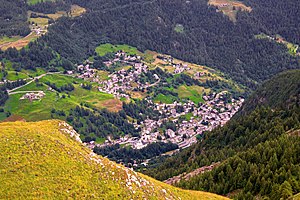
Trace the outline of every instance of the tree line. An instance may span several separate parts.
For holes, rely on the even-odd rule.
[[[138,130],[135,129],[134,126],[127,121],[127,117],[123,110],[116,113],[110,112],[105,109],[99,110],[95,109],[92,111],[88,109],[81,107],[77,106],[76,108],[70,110],[69,114],[67,115],[66,119],[74,128],[81,136],[84,142],[96,141],[99,138],[106,138],[109,136],[113,139],[119,138],[120,136],[129,134],[134,136],[138,136],[139,134]]]
[[[122,147],[118,144],[110,146],[102,147],[95,147],[93,151],[98,154],[103,156],[107,156],[109,159],[117,162],[122,163],[126,166],[131,167],[135,164],[140,164],[145,161],[143,160],[149,159],[164,153],[174,150],[178,148],[178,144],[159,142],[155,142],[157,143],[152,143],[147,145],[146,147],[139,149],[134,149],[130,147]]]

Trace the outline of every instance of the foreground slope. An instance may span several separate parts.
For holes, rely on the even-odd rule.
[[[201,192],[187,191],[173,187],[132,171],[105,158],[96,155],[80,143],[79,135],[67,123],[56,120],[30,123],[18,122],[0,123],[0,180],[1,184],[0,193],[0,199],[31,198],[55,199],[69,198],[118,199],[191,199],[227,199],[213,194]]]

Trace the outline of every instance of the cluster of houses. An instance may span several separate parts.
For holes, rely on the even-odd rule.
[[[130,97],[129,94],[126,94],[126,91],[129,91],[135,89],[133,88],[141,89],[147,87],[147,85],[142,84],[139,82],[139,78],[142,73],[146,73],[148,70],[148,66],[142,63],[136,63],[130,68],[132,69],[128,70],[122,69],[108,76],[111,78],[108,80],[100,81],[98,82],[101,86],[98,87],[98,91],[105,92],[110,94],[114,94],[114,96],[118,98],[123,97],[127,99],[131,98]]]
[[[126,91],[131,91],[135,89],[140,90],[145,89],[154,85],[149,83],[143,83],[139,82],[141,74],[146,73],[149,69],[147,65],[141,61],[141,56],[129,56],[123,52],[119,52],[115,54],[115,58],[111,61],[105,63],[108,67],[112,65],[117,62],[131,67],[128,70],[122,69],[113,73],[109,75],[109,79],[102,81],[96,80],[100,85],[98,88],[99,91],[111,94],[118,98],[124,97],[129,100],[130,96]],[[159,77],[155,74],[154,76],[159,82]]]
[[[156,58],[160,59],[165,62],[169,64],[167,65],[171,65],[174,69],[173,75],[174,74],[179,74],[185,72],[183,71],[187,71],[191,70],[191,66],[190,68],[187,64],[181,63],[174,63],[174,58],[170,56],[162,55],[161,55]],[[200,72],[195,72],[194,74],[194,78],[197,79],[201,78],[202,76],[206,76],[207,74],[206,72],[202,72],[198,71]]]
[[[158,111],[161,113],[161,117],[157,120],[147,119],[140,123],[141,124],[134,123],[134,126],[141,129],[140,137],[131,137],[127,135],[116,140],[108,140],[100,146],[105,146],[114,144],[129,145],[135,149],[140,149],[145,147],[149,144],[160,141],[165,142],[171,142],[177,144],[181,148],[186,148],[197,142],[196,136],[203,134],[204,131],[210,131],[218,126],[222,126],[238,111],[244,100],[243,98],[235,99],[231,99],[231,103],[225,102],[222,97],[227,93],[225,91],[211,96],[206,96],[207,101],[199,106],[190,100],[186,103],[175,102],[171,104],[154,104],[153,109]],[[176,124],[176,130],[166,129],[163,133],[158,131],[162,124],[167,121],[171,121]],[[192,114],[190,118],[182,120],[180,116],[184,116],[190,113]],[[177,108],[181,106],[180,112]],[[147,101],[151,101],[148,98]]]
[[[132,55],[128,55],[124,52],[122,51],[118,51],[115,55],[114,59],[104,62],[104,63],[107,67],[111,67],[114,64],[118,62],[130,64],[137,62],[141,60],[141,56]]]
[[[77,71],[81,74],[77,77],[80,78],[84,79],[89,78],[94,78],[95,76],[95,69],[90,68],[89,64],[85,65],[80,65],[77,67]],[[66,72],[70,75],[74,73],[72,71],[68,71]]]
[[[145,99],[152,105],[152,109],[157,111],[161,114],[158,120],[154,120],[149,118],[138,124],[133,122],[134,127],[141,130],[140,137],[131,137],[129,134],[116,140],[108,139],[101,145],[93,143],[89,144],[92,149],[95,145],[102,147],[115,144],[128,145],[135,149],[140,149],[145,147],[149,144],[160,141],[165,142],[171,142],[177,144],[181,148],[186,148],[193,144],[197,141],[196,136],[203,134],[203,132],[212,130],[218,126],[223,126],[238,110],[245,99],[230,99],[230,101],[225,101],[226,92],[221,92],[203,96],[205,102],[199,105],[191,101],[183,103],[179,102],[174,102],[171,104],[153,103],[150,97]],[[141,84],[140,79],[141,73],[146,73],[149,69],[147,65],[141,61],[140,56],[130,56],[123,52],[117,52],[112,60],[105,62],[106,67],[112,67],[117,63],[126,66],[130,66],[128,70],[122,69],[110,74],[108,80],[99,80],[97,74],[94,69],[89,68],[89,65],[79,65],[77,71],[80,72],[79,78],[88,78],[92,81],[99,83],[98,91],[112,94],[118,98],[122,98],[130,99],[130,95],[126,92],[136,89],[144,89],[154,85],[149,83]],[[186,64],[174,64],[172,57],[161,57],[167,62],[171,62],[174,69],[174,74],[182,73],[186,70],[191,70]],[[167,122],[172,122],[176,125],[176,129],[160,128]],[[205,72],[196,72],[194,78],[204,76]],[[155,75],[156,81],[160,81],[159,76]]]
[[[115,54],[115,58],[111,60],[103,63],[108,67],[113,67],[111,66],[117,63],[126,66],[130,66],[129,70],[122,69],[115,72],[109,75],[109,80],[101,80],[94,69],[91,69],[89,65],[80,65],[76,68],[79,73],[78,78],[89,79],[93,82],[97,82],[99,84],[98,91],[113,94],[117,98],[124,98],[129,99],[130,95],[126,92],[135,89],[144,89],[153,85],[147,83],[143,84],[139,81],[140,75],[148,71],[148,66],[141,61],[141,56],[129,55],[121,51],[120,51]],[[156,75],[155,77],[159,80],[159,77]]]
[[[183,64],[181,63],[179,64],[173,64],[173,68],[176,68],[174,70],[174,74],[179,74],[184,72],[185,71],[190,70],[190,69],[187,64]]]
[[[34,100],[38,100],[42,99],[45,95],[46,94],[42,91],[37,91],[39,92],[33,92],[27,93],[20,98],[20,100],[28,99],[30,101]]]

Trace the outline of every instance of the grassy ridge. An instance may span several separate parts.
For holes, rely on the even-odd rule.
[[[14,199],[18,198],[35,199],[61,199],[72,198],[81,199],[86,198],[91,199],[227,199],[213,194],[201,192],[187,191],[162,183],[146,176],[134,172],[105,158],[93,154],[91,151],[69,136],[71,132],[76,135],[71,128],[62,121],[52,120],[53,121],[29,122],[0,123],[0,180],[1,184],[0,193],[0,199],[5,199],[9,198]]]

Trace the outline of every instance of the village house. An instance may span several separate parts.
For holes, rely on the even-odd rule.
[[[42,99],[45,95],[46,94],[42,91],[37,91],[39,92],[34,93],[36,92],[27,93],[20,98],[20,100],[29,99],[30,101],[34,100],[38,100]]]

